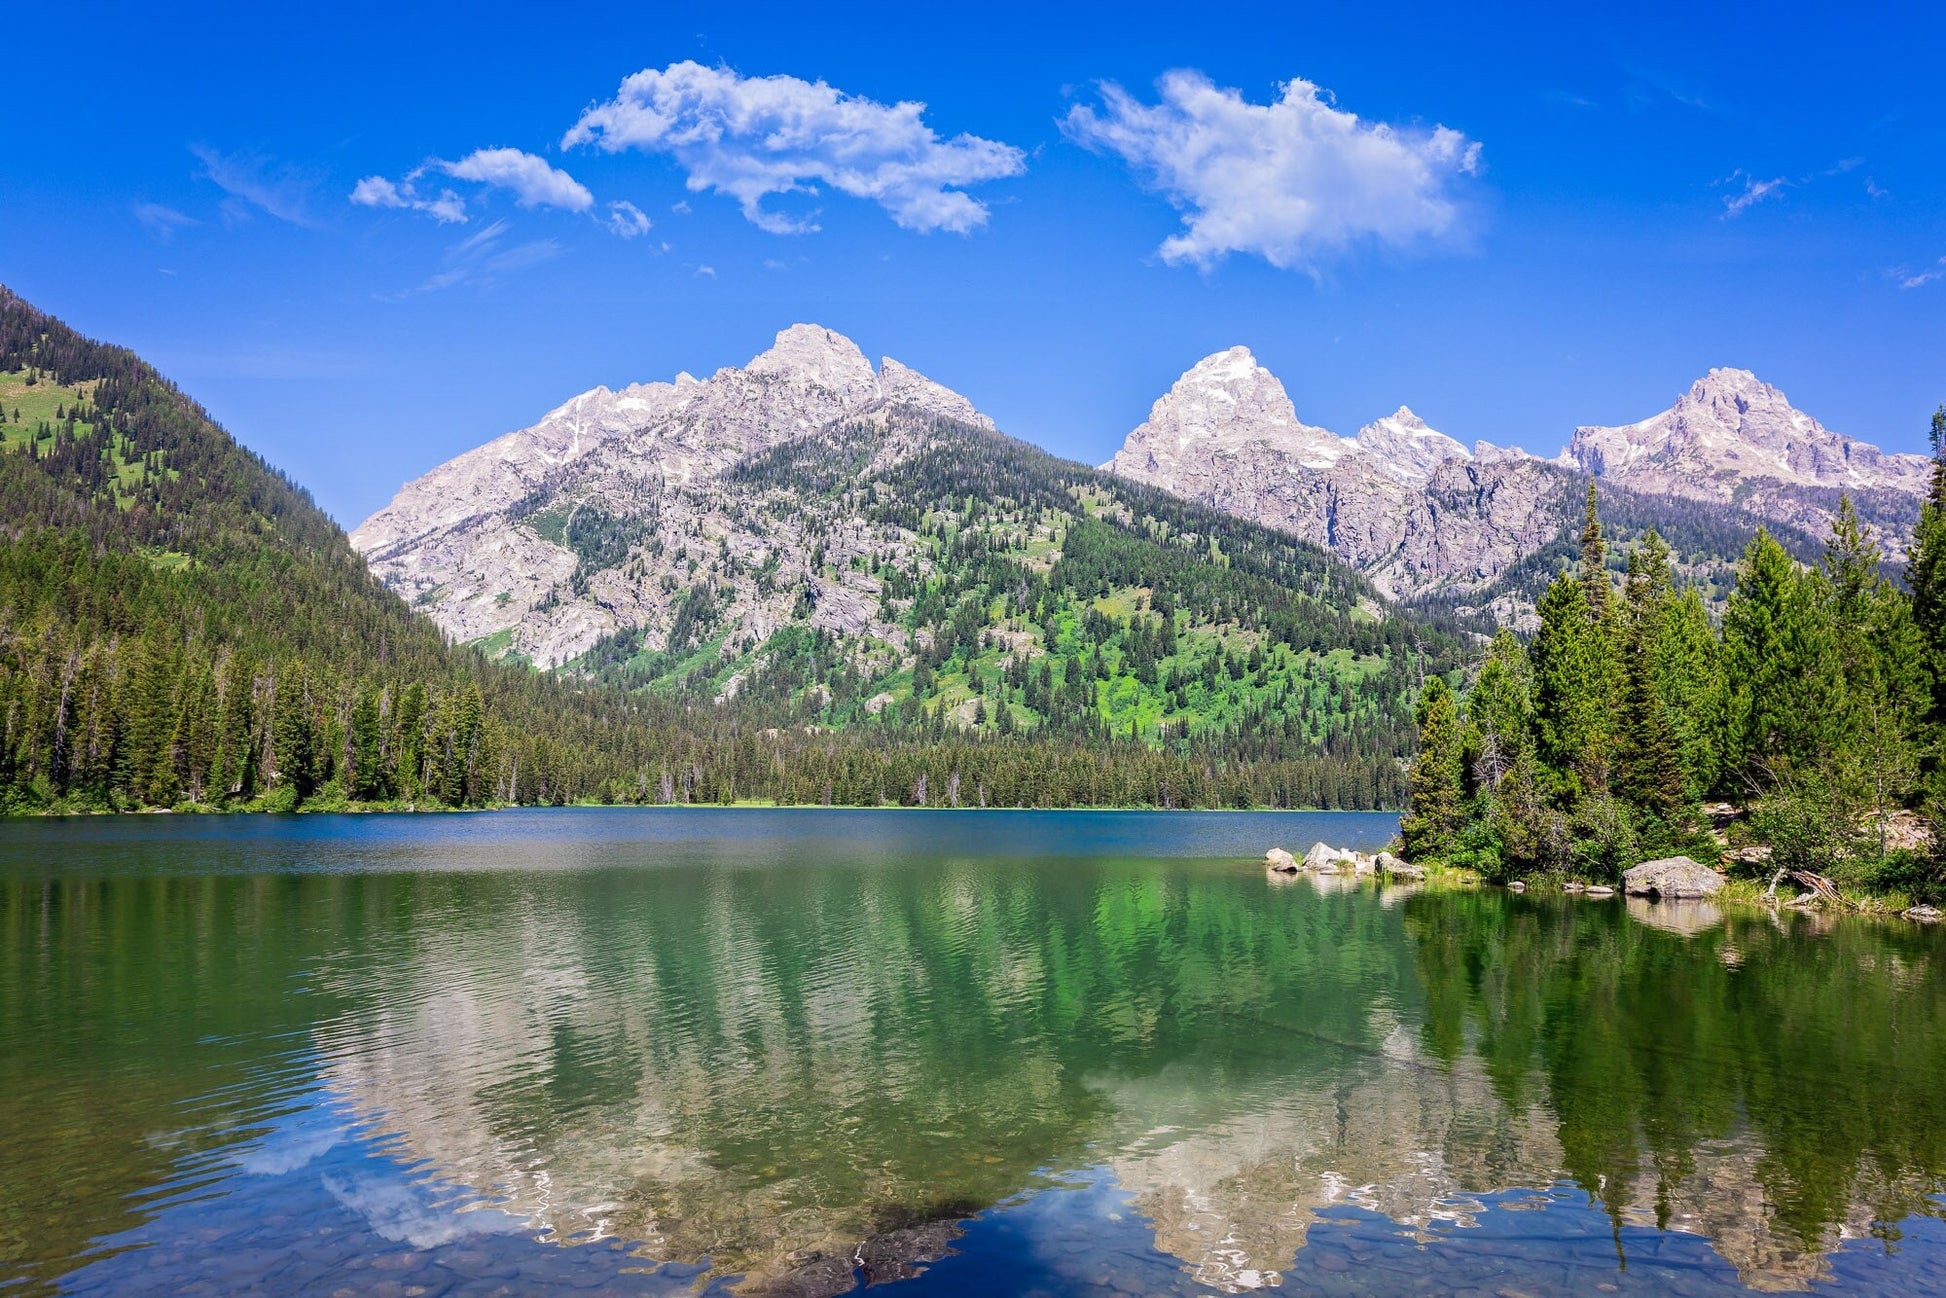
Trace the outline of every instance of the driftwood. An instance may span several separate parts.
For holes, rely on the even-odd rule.
[[[1789,871],[1789,877],[1812,891],[1823,903],[1847,908],[1849,904],[1839,892],[1833,882],[1826,877],[1809,871]]]
[[[1767,901],[1775,901],[1777,888],[1780,882],[1787,877],[1809,889],[1819,901],[1835,906],[1850,907],[1849,903],[1829,878],[1809,871],[1779,868],[1773,876],[1763,898]]]

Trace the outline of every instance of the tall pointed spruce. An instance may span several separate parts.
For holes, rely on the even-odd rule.
[[[1416,715],[1420,730],[1420,750],[1412,766],[1409,807],[1401,822],[1401,833],[1409,860],[1439,859],[1452,849],[1463,821],[1463,769],[1461,725],[1457,704],[1443,677],[1429,678]]]

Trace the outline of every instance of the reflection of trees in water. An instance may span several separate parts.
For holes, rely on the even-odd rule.
[[[1240,1085],[1322,1082],[1346,1060],[1378,1049],[1372,1003],[1397,997],[1409,967],[1397,916],[1350,897],[1267,906],[1260,881],[1158,866],[1104,868],[1067,862],[1043,869],[976,864],[884,870],[713,873],[606,876],[539,903],[528,880],[423,880],[416,922],[396,950],[334,972],[333,986],[364,1006],[321,1034],[334,1083],[416,1155],[567,1236],[586,1230],[647,1240],[651,1254],[782,1281],[925,1221],[963,1216],[1111,1151],[1140,1110],[1113,1086],[1191,1060],[1219,1097]],[[922,1229],[910,1242],[923,1253],[937,1246],[937,1232]],[[1161,1091],[1161,1108],[1210,1100]]]
[[[1625,922],[1621,905],[1425,892],[1389,904],[1187,865],[1055,864],[347,876],[94,883],[0,890],[0,1029],[31,1048],[0,1061],[36,1107],[8,1133],[0,1170],[0,1247],[51,1258],[126,1220],[132,1194],[181,1172],[181,1147],[148,1143],[180,1122],[181,1102],[219,1089],[216,1128],[182,1135],[205,1145],[276,1097],[270,1081],[233,1084],[261,1064],[264,1039],[302,1028],[310,1012],[331,1083],[432,1173],[497,1196],[563,1238],[590,1231],[644,1240],[655,1257],[713,1262],[781,1292],[819,1293],[907,1273],[949,1248],[957,1220],[1074,1168],[1106,1164],[1190,1273],[1230,1289],[1276,1281],[1328,1204],[1359,1203],[1419,1231],[1472,1219],[1474,1195],[1573,1177],[1619,1222],[1704,1234],[1755,1285],[1802,1285],[1838,1238],[1924,1212],[1946,1166],[1946,1006],[1936,938],[1896,928],[1836,923],[1815,938],[1734,913],[1714,925],[1657,913],[1681,933]],[[314,997],[289,998],[292,974],[321,969]],[[114,1079],[112,1086],[33,1083],[41,1074]]]
[[[1855,923],[1811,925],[1740,913],[1686,936],[1627,921],[1613,904],[1446,893],[1415,897],[1406,918],[1427,1002],[1419,1039],[1428,1055],[1456,1067],[1478,1059],[1501,1102],[1516,1108],[1540,1100],[1554,1114],[1564,1171],[1618,1221],[1703,1233],[1753,1285],[1793,1287],[1826,1272],[1823,1255],[1841,1239],[1917,1214],[1938,1215],[1933,1199],[1946,1180],[1946,974],[1936,939],[1908,927]]]

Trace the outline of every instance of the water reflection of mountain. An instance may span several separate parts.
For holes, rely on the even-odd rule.
[[[643,1240],[647,1255],[745,1273],[747,1289],[826,1294],[919,1269],[950,1245],[954,1221],[1077,1167],[1107,1165],[1195,1278],[1231,1290],[1278,1283],[1321,1208],[1353,1202],[1417,1231],[1471,1222],[1478,1194],[1574,1179],[1616,1220],[1702,1234],[1757,1288],[1797,1288],[1823,1273],[1827,1250],[1879,1222],[1936,1210],[1946,1039],[1936,942],[1846,925],[1813,941],[1761,922],[1630,924],[1621,907],[1478,895],[1421,895],[1391,905],[1191,867],[1067,863],[1051,866],[978,864],[391,881],[399,924],[363,956],[332,963],[329,982],[352,1009],[319,1029],[331,1082],[410,1155],[566,1238],[591,1233]]]

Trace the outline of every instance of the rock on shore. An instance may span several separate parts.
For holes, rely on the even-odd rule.
[[[1624,891],[1631,896],[1653,896],[1665,899],[1697,899],[1709,896],[1721,888],[1724,882],[1721,875],[1686,856],[1677,856],[1642,863],[1624,872],[1623,879]]]

